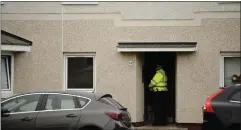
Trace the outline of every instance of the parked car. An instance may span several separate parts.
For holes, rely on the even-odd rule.
[[[240,96],[241,90],[241,85],[235,85],[237,86],[233,86],[222,88],[207,99],[203,108],[203,121],[202,130],[240,130],[241,122],[241,103],[240,105],[241,98],[241,94]]]
[[[1,122],[2,130],[122,130],[133,129],[133,126],[131,122],[131,117],[128,111],[122,105],[112,98],[111,94],[101,94],[86,92],[76,93],[78,92],[34,92],[32,93],[27,93],[15,96],[8,98],[1,102],[2,114]]]

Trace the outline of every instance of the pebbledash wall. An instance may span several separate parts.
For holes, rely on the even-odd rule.
[[[79,2],[70,2],[66,3],[58,2],[4,2],[2,5],[2,29],[9,32],[27,39],[33,41],[33,45],[31,51],[26,53],[14,53],[14,77],[13,94],[33,91],[54,90],[65,90],[64,85],[64,54],[72,52],[75,53],[95,53],[95,72],[96,76],[95,80],[96,92],[111,93],[118,100],[130,110],[133,122],[138,122],[143,121],[144,105],[144,94],[143,85],[141,79],[141,58],[138,53],[123,53],[117,52],[117,47],[118,42],[197,42],[197,51],[194,53],[178,53],[177,58],[176,97],[176,121],[179,123],[202,123],[202,106],[208,95],[212,93],[218,89],[220,85],[220,51],[240,51],[240,3],[212,2],[91,2],[87,3]],[[129,61],[133,61],[133,65],[129,65]]]

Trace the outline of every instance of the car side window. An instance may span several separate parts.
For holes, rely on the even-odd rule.
[[[77,98],[77,99],[79,102],[81,108],[85,106],[89,101],[89,99],[78,97]]]
[[[7,110],[11,113],[18,112],[22,112],[35,111],[37,107],[39,100],[41,96],[41,94],[32,94],[34,95],[29,95],[23,96],[8,100],[8,101],[2,103],[2,109],[6,109]]]
[[[119,109],[124,108],[122,105],[112,98],[110,97],[104,97],[106,98],[101,98],[99,101],[108,105],[112,105],[111,106],[119,108]]]
[[[241,95],[240,94],[241,92],[239,91],[237,92],[236,92],[233,94],[232,95],[230,98],[230,100],[237,101],[241,101],[241,96],[240,98]]]
[[[74,101],[74,97],[69,95],[52,94],[49,94],[47,100],[45,108],[45,110],[56,110],[67,109],[71,109],[78,108]]]

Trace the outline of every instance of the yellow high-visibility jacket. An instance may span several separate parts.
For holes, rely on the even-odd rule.
[[[154,92],[159,91],[168,91],[167,86],[167,77],[164,70],[162,69],[158,70],[157,69],[156,73],[152,79],[149,85],[149,87],[153,89]]]

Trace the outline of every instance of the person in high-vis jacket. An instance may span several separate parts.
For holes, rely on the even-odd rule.
[[[166,99],[167,101],[167,94],[168,90],[167,85],[167,76],[165,72],[162,67],[163,66],[158,65],[156,69],[156,73],[152,79],[149,85],[149,89],[154,92],[154,106],[153,104],[154,118],[153,125],[165,125],[166,123],[166,118],[165,113],[166,115],[166,109],[165,104],[167,104]]]

